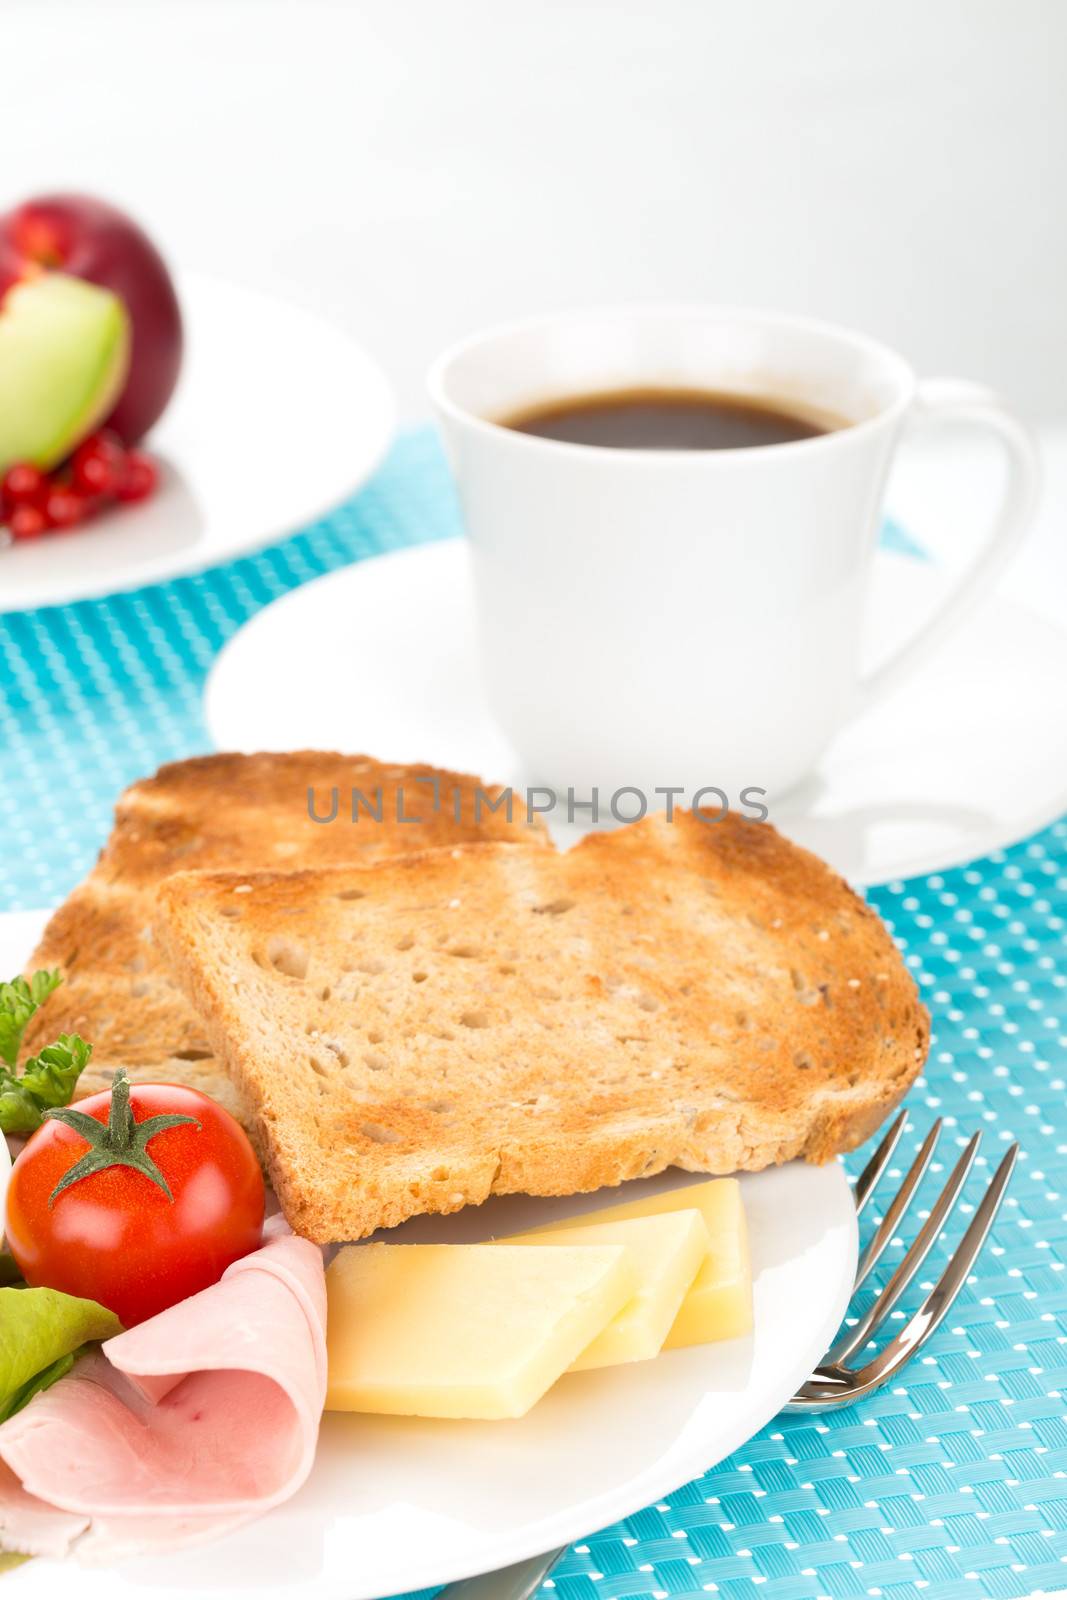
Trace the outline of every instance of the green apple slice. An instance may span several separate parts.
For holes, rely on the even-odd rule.
[[[125,382],[130,356],[130,324],[123,303],[114,293],[77,278],[52,271],[11,286],[0,305],[0,474],[16,461],[29,461],[45,471],[63,459],[109,413]]]

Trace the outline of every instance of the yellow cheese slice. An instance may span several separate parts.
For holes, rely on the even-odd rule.
[[[648,1359],[659,1353],[688,1291],[708,1252],[709,1242],[702,1216],[696,1209],[666,1215],[588,1223],[582,1218],[564,1233],[535,1231],[510,1240],[506,1243],[543,1246],[556,1240],[558,1247],[624,1245],[633,1260],[638,1276],[637,1293],[571,1365],[570,1371],[583,1370]]]
[[[523,1416],[634,1295],[638,1281],[627,1250],[618,1245],[527,1248],[487,1247],[480,1245],[366,1245],[346,1246],[328,1268],[328,1409],[453,1418],[497,1419]]]
[[[752,1294],[747,1232],[739,1182],[734,1178],[721,1178],[613,1206],[556,1222],[537,1232],[547,1233],[698,1208],[705,1222],[710,1243],[707,1257],[685,1298],[664,1344],[665,1349],[744,1336],[752,1330]]]

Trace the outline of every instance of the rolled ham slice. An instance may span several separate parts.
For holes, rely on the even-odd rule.
[[[89,1527],[88,1517],[62,1511],[27,1493],[13,1472],[0,1461],[0,1548],[18,1553],[57,1557],[67,1554],[74,1540]]]
[[[0,1524],[4,1546],[26,1553],[54,1553],[64,1533],[79,1555],[96,1560],[193,1543],[238,1525],[288,1499],[304,1481],[312,1465],[326,1385],[325,1286],[320,1249],[287,1234],[273,1237],[258,1251],[231,1266],[219,1283],[107,1342],[0,1428],[0,1458],[17,1482],[0,1475]]]

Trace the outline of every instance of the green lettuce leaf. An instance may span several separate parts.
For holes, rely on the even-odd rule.
[[[0,1134],[28,1135],[38,1129],[46,1111],[70,1104],[78,1078],[91,1058],[92,1046],[75,1034],[61,1034],[56,1041],[26,1061],[20,1075],[17,1065],[25,1030],[35,1013],[62,982],[59,969],[36,971],[28,980],[21,976],[0,984]]]
[[[82,1346],[77,1351],[63,1355],[24,1384],[8,1402],[6,1412],[0,1415],[0,1420],[5,1420],[23,1408],[34,1395],[50,1387],[73,1368],[76,1357],[88,1346]]]
[[[23,1035],[29,1022],[37,1010],[62,982],[60,971],[38,970],[28,981],[22,977],[0,984],[0,1059],[11,1069],[15,1068]]]
[[[68,1105],[79,1077],[92,1056],[92,1047],[76,1034],[60,1034],[57,1041],[26,1061],[21,1074],[16,1076],[0,1065],[0,1133],[25,1135],[40,1127],[44,1110]]]
[[[68,1104],[78,1078],[88,1063],[93,1049],[78,1034],[60,1034],[55,1042],[25,1062],[18,1080],[19,1088],[33,1095],[43,1108],[63,1107]]]
[[[0,1422],[4,1421],[38,1392],[68,1372],[75,1356],[86,1343],[109,1338],[123,1330],[115,1315],[95,1302],[70,1296],[49,1288],[0,1288]]]

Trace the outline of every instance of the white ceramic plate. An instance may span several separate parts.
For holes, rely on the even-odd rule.
[[[1067,810],[1067,632],[1016,604],[996,597],[973,616],[920,675],[841,732],[810,781],[773,807],[770,818],[797,842],[814,849],[854,883],[873,884],[958,864],[1025,836]],[[208,725],[219,748],[248,750],[317,747],[363,751],[387,760],[427,762],[518,785],[523,781],[516,758],[490,718],[476,652],[467,545],[458,540],[378,557],[321,578],[268,606],[239,631],[217,660],[205,691]],[[949,580],[926,562],[879,551],[869,632],[872,661],[913,630],[938,601]]]
[[[755,1273],[755,1332],[751,1338],[670,1353],[632,1368],[567,1376],[524,1420],[501,1423],[462,1423],[336,1415],[325,1417],[312,1476],[292,1501],[245,1529],[194,1551],[110,1569],[76,1569],[79,1600],[120,1600],[124,1596],[196,1595],[201,1600],[226,1600],[252,1590],[299,1600],[365,1600],[453,1580],[514,1562],[581,1537],[662,1497],[734,1451],[774,1416],[822,1355],[841,1323],[855,1273],[856,1225],[850,1190],[840,1165],[818,1168],[797,1164],[742,1179]],[[472,1240],[605,1203],[603,1195],[556,1202],[508,1196],[450,1218],[418,1219],[393,1232],[392,1238]],[[35,1560],[5,1576],[5,1600],[50,1600],[71,1570]],[[0,974],[20,970],[43,916],[22,914],[0,917]],[[628,1194],[699,1180],[672,1173],[626,1187]]]
[[[376,364],[348,335],[308,311],[256,291],[202,275],[187,274],[177,281],[188,333],[185,366],[175,398],[145,444],[163,463],[162,489],[150,502],[113,511],[73,535],[0,548],[0,612],[54,604],[126,590],[202,569],[254,550],[309,524],[358,489],[381,459],[394,429],[394,404],[390,387]]]

